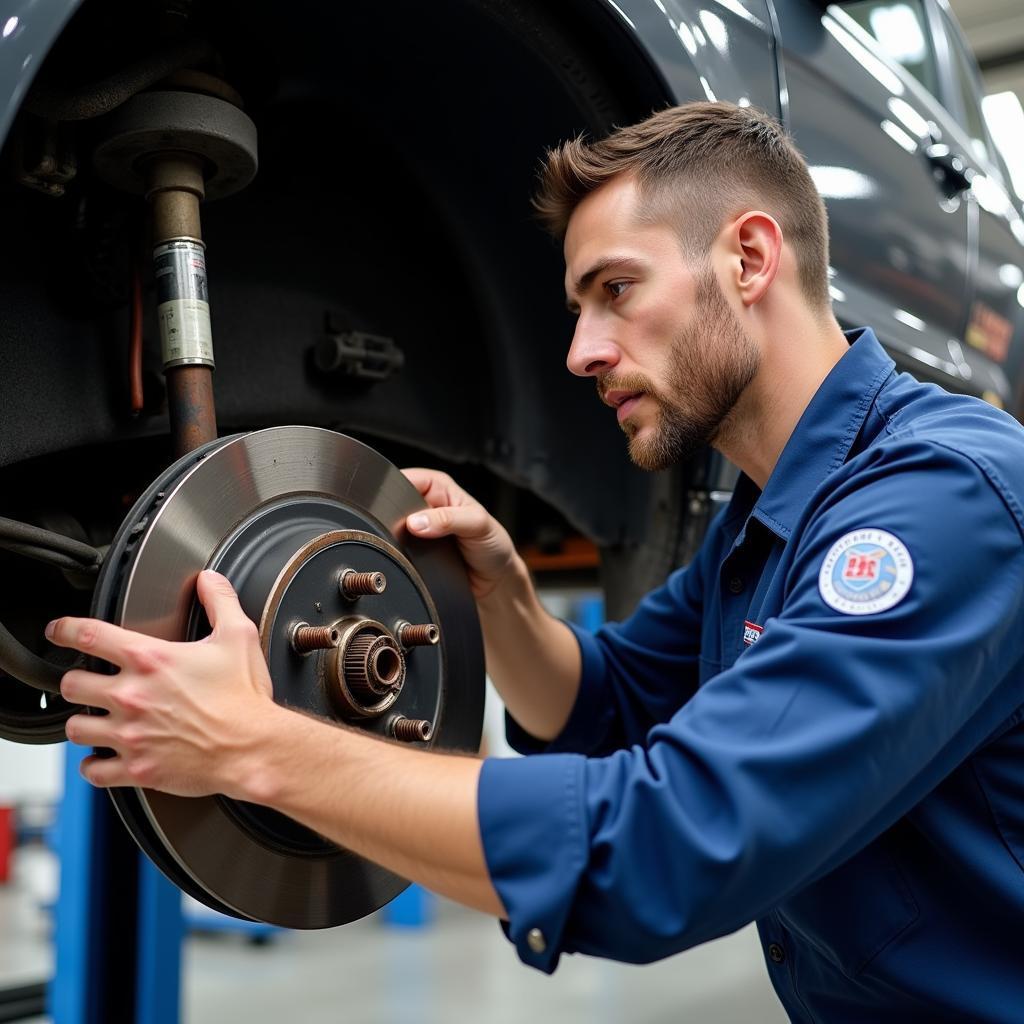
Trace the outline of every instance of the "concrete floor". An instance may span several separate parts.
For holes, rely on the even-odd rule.
[[[186,956],[186,1024],[219,1024],[224,1021],[291,1021],[314,1024],[348,1021],[364,1024],[457,1024],[486,1021],[490,1024],[558,1021],[562,1024],[658,1024],[688,1020],[709,1024],[782,1024],[787,1020],[769,985],[754,932],[750,929],[657,965],[633,967],[580,957],[565,958],[551,978],[521,965],[494,921],[445,903],[432,927],[415,931],[388,929],[372,918],[325,935],[285,934],[272,946],[254,950],[224,936],[190,940]]]
[[[376,916],[343,928],[317,933],[278,933],[268,945],[254,946],[237,934],[192,935],[186,942],[183,981],[183,1024],[413,1024],[521,1024],[524,1020],[536,1024],[659,1024],[684,1020],[708,1024],[783,1024],[787,1019],[771,989],[752,927],[653,966],[633,967],[580,957],[566,957],[552,978],[522,966],[494,921],[441,900],[433,924],[415,931],[388,927]],[[48,976],[52,969],[48,917],[39,905],[54,895],[55,867],[46,851],[24,851],[16,857],[14,882],[0,888],[0,986],[24,983]]]

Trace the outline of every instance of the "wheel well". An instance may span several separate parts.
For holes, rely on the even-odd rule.
[[[658,74],[606,4],[597,0],[437,0],[428,10],[413,2],[349,5],[293,0],[284,19],[278,4],[194,0],[195,27],[215,41],[218,72],[240,92],[259,132],[260,171],[244,192],[204,205],[220,433],[291,423],[331,427],[363,439],[400,464],[416,461],[446,467],[496,509],[520,543],[548,543],[575,531],[627,558],[643,544],[643,568],[615,587],[620,612],[676,562],[685,470],[652,478],[630,465],[619,430],[586,383],[569,376],[563,362],[573,323],[563,307],[561,248],[534,222],[529,201],[543,150],[583,131],[597,137],[664,104],[668,94]],[[0,377],[0,489],[10,496],[1,511],[27,518],[54,506],[77,518],[95,544],[109,540],[130,497],[171,460],[143,200],[105,186],[93,171],[90,154],[106,128],[101,117],[60,125],[79,167],[61,199],[31,191],[9,175],[0,184],[0,209],[9,243],[0,254],[0,343],[5,371]],[[32,88],[74,91],[114,73],[158,43],[162,2],[85,0],[53,47]],[[379,381],[319,369],[312,352],[327,334],[360,331],[391,339],[405,358],[401,371]],[[145,409],[137,418],[130,413],[128,375],[131,278],[135,267],[143,273]],[[6,158],[40,126],[25,105],[5,143]],[[46,606],[68,602],[63,590],[40,581]]]

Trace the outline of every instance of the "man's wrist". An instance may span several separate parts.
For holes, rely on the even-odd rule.
[[[281,801],[286,783],[285,764],[280,754],[302,740],[294,735],[304,716],[293,710],[269,701],[256,717],[251,718],[245,731],[244,744],[228,755],[223,771],[223,794],[233,799],[270,806]]]
[[[533,598],[534,592],[533,582],[529,570],[521,556],[517,553],[510,569],[486,596],[477,601],[478,609],[482,617],[504,613],[517,604],[522,605],[529,602]]]

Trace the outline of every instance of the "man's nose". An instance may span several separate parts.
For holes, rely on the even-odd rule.
[[[601,375],[612,369],[619,362],[620,354],[618,347],[600,328],[582,316],[578,320],[566,362],[568,368],[573,374],[584,377]]]

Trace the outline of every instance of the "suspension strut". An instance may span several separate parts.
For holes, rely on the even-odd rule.
[[[212,376],[215,369],[206,275],[205,245],[202,240],[199,205],[205,194],[201,160],[188,154],[158,156],[149,162],[147,198],[150,202],[159,321],[164,371],[166,377],[170,427],[176,458],[217,437]]]
[[[217,437],[212,378],[214,359],[206,267],[206,249],[202,238],[200,203],[232,194],[251,182],[257,167],[255,124],[241,109],[241,98],[226,82],[200,71],[179,71],[150,90],[135,95],[110,115],[107,131],[93,154],[98,173],[112,185],[146,197],[150,207],[157,303],[172,442],[176,459]]]

